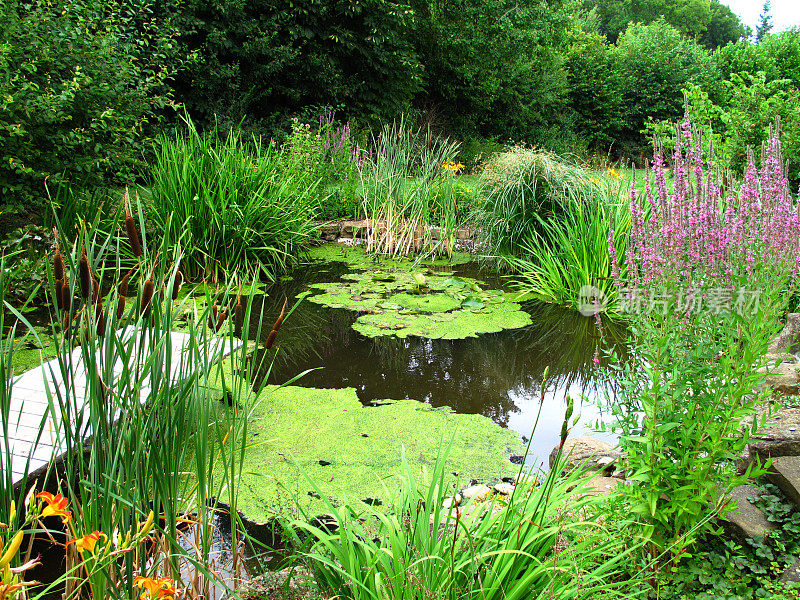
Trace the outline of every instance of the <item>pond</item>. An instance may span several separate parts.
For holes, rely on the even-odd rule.
[[[547,466],[547,456],[558,441],[568,395],[574,398],[580,418],[571,431],[571,436],[589,435],[613,442],[610,433],[594,433],[595,423],[604,417],[601,407],[615,392],[600,381],[595,361],[598,352],[601,366],[609,360],[604,352],[611,349],[624,357],[627,330],[604,321],[602,337],[594,321],[574,311],[539,302],[523,302],[522,309],[531,315],[532,325],[458,340],[392,336],[366,337],[351,328],[359,314],[346,309],[330,308],[304,299],[283,325],[277,343],[280,349],[269,374],[269,383],[283,383],[305,371],[311,370],[294,384],[311,388],[354,388],[364,406],[376,406],[388,399],[417,399],[435,407],[450,406],[455,412],[481,414],[503,427],[518,432],[526,443],[536,426],[527,463]],[[294,271],[293,277],[267,287],[263,304],[264,315],[277,315],[286,297],[290,302],[313,283],[336,281],[353,269],[343,262],[317,263]],[[478,279],[490,288],[511,291],[508,280],[470,263],[448,268],[455,276]],[[546,369],[548,373],[543,399],[541,392]],[[254,307],[254,313],[261,313],[261,302]],[[261,333],[265,342],[270,327]]]

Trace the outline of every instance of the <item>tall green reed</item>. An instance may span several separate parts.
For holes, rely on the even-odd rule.
[[[391,125],[386,125],[373,141],[374,153],[372,160],[366,160],[361,168],[361,194],[364,216],[367,221],[367,250],[393,255],[427,252],[435,254],[451,254],[459,225],[458,210],[452,177],[442,166],[452,161],[457,152],[458,144],[435,135],[428,129],[414,129],[402,118]]]
[[[591,300],[601,301],[603,312],[616,313],[618,309],[617,297],[620,283],[614,276],[612,260],[622,256],[622,272],[616,276],[625,277],[624,260],[627,237],[630,227],[630,209],[628,203],[618,199],[610,188],[597,186],[592,200],[564,199],[555,212],[546,218],[537,215],[538,228],[520,241],[519,255],[507,259],[519,276],[518,286],[520,290],[544,301],[583,311]],[[618,255],[612,259],[610,248],[612,243]]]
[[[264,145],[257,139],[245,140],[237,129],[232,130],[223,138],[217,130],[211,133],[199,133],[188,118],[186,127],[160,139],[151,183],[153,219],[160,234],[177,240],[185,229],[183,269],[190,278],[240,269],[259,270],[269,278],[295,264],[314,230],[313,220],[318,202],[314,190],[318,182],[309,182],[302,173],[287,172],[283,167],[282,150],[272,144]]]

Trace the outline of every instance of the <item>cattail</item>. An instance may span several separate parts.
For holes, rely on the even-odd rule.
[[[269,335],[267,339],[265,347],[270,350],[272,346],[277,335],[277,331],[276,330],[272,330]]]
[[[96,276],[92,272],[92,303],[95,304],[97,303],[100,297],[100,289],[99,282]]]
[[[127,187],[126,186],[123,196],[124,207],[126,215],[125,222],[126,233],[134,255],[138,257],[142,255],[142,250],[137,230],[135,221],[129,210],[128,200],[129,196]]]
[[[122,318],[124,314],[125,306],[126,304],[125,297],[120,295],[118,298],[116,314],[116,319],[118,320]]]
[[[285,299],[281,312],[278,318],[273,326],[272,330],[269,335],[266,342],[266,349],[270,349],[272,346],[277,336],[278,332],[282,325],[284,318],[285,314],[285,310],[287,303],[287,299]]]
[[[63,280],[59,278],[55,282],[55,295],[57,307],[61,312],[64,309],[63,304],[62,290],[63,286]]]
[[[151,277],[146,280],[143,288],[142,297],[142,301],[140,309],[140,315],[145,318],[149,317],[151,309],[152,300],[155,288],[152,278]]]
[[[105,319],[101,300],[95,304],[95,308],[96,330],[98,336],[103,336],[105,332]]]
[[[66,271],[64,262],[63,257],[60,252],[60,248],[58,240],[58,236],[57,232],[54,227],[54,233],[56,237],[56,241],[55,254],[53,260],[53,268],[54,278],[57,280],[64,280]]]
[[[83,248],[79,264],[80,288],[81,295],[84,300],[88,300],[92,293],[93,280],[91,271],[85,251]]]
[[[129,281],[134,269],[133,267],[122,279],[118,288],[118,298],[116,314],[116,318],[117,320],[121,319],[124,314],[124,311],[126,302],[125,298],[128,293],[128,289]]]
[[[173,301],[177,300],[183,281],[183,277],[181,272],[177,271],[175,275],[172,292],[172,299]]]
[[[228,309],[225,307],[219,315],[215,325],[214,331],[219,331],[222,327],[224,323],[228,316]]]
[[[208,325],[211,330],[215,330],[216,322],[218,318],[218,307],[215,301],[212,306],[212,311],[209,315],[208,320]]]
[[[237,296],[237,302],[234,309],[234,321],[235,329],[234,334],[239,337],[241,337],[242,330],[244,317],[244,309],[241,300],[241,286],[239,292]]]
[[[62,310],[68,313],[71,309],[72,303],[72,296],[70,288],[68,282],[65,281],[62,286],[61,292],[62,296],[61,302]]]

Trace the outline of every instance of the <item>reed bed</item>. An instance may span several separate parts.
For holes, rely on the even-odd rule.
[[[156,252],[150,250],[134,219],[127,223],[122,236],[99,234],[84,227],[73,242],[57,229],[58,240],[47,275],[52,304],[51,331],[61,351],[47,374],[59,381],[72,382],[76,373],[85,371],[86,391],[69,384],[48,391],[49,412],[69,425],[54,432],[54,445],[65,450],[60,465],[51,460],[46,472],[31,482],[28,464],[20,485],[15,487],[8,458],[15,424],[10,421],[13,380],[9,371],[18,328],[27,328],[30,336],[38,335],[30,323],[7,303],[0,313],[0,423],[5,451],[0,457],[0,518],[9,526],[0,533],[6,549],[13,540],[24,539],[7,564],[20,570],[14,575],[3,574],[2,582],[30,586],[24,574],[31,569],[31,549],[35,537],[64,548],[65,570],[55,583],[27,588],[29,598],[60,591],[64,598],[137,598],[145,588],[159,597],[178,594],[185,598],[208,597],[214,589],[235,589],[241,578],[242,527],[237,514],[237,493],[249,415],[256,403],[248,400],[260,392],[254,382],[259,366],[247,359],[251,349],[247,337],[238,338],[235,331],[251,320],[253,292],[245,298],[228,288],[221,297],[235,297],[234,318],[227,318],[228,307],[207,327],[212,302],[198,303],[178,293],[183,281],[181,238],[165,238]],[[229,580],[214,571],[220,560],[212,554],[215,515],[230,518],[233,541]],[[178,314],[191,312],[184,351],[176,354],[171,342]],[[123,267],[122,245],[139,254],[134,268]],[[224,348],[239,347],[223,362]],[[168,235],[177,230],[168,219],[164,228]],[[5,287],[4,270],[0,267],[0,295]],[[227,397],[238,400],[230,406],[219,401]],[[9,329],[4,325],[8,314],[15,320]],[[50,435],[42,422],[37,435]],[[260,331],[264,314],[254,319]]]
[[[428,129],[411,127],[403,118],[390,125],[386,125],[373,141],[374,149],[372,160],[365,161],[361,169],[361,195],[363,214],[367,224],[366,241],[367,250],[394,256],[426,252],[432,254],[451,254],[459,225],[458,209],[452,174],[445,166],[452,164],[459,144],[435,135]]]
[[[265,145],[255,138],[247,141],[236,128],[223,137],[216,131],[206,134],[199,133],[188,118],[185,129],[160,138],[151,184],[153,218],[158,232],[169,239],[183,238],[182,270],[191,279],[207,274],[221,274],[238,269],[244,271],[257,270],[270,279],[295,264],[314,230],[313,220],[319,204],[314,191],[319,182],[309,182],[304,174],[284,170],[284,151],[272,144]]]

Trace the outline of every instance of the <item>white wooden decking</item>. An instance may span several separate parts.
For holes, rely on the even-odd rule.
[[[6,431],[11,456],[9,461],[4,444],[0,443],[0,462],[4,469],[11,468],[15,485],[20,482],[26,470],[30,474],[45,467],[52,458],[59,458],[65,451],[59,428],[63,426],[64,419],[59,415],[52,415],[46,389],[54,398],[59,394],[79,411],[87,406],[87,371],[83,364],[82,351],[79,347],[70,354],[51,360],[13,379],[8,424]],[[198,363],[190,355],[190,337],[187,333],[171,332],[151,341],[145,336],[145,344],[162,345],[164,352],[171,352],[170,371],[170,386],[190,376]],[[133,329],[129,328],[116,333],[129,359],[123,360],[117,348],[108,353],[115,358],[114,365],[103,369],[104,379],[118,378],[128,364],[149,352],[142,352],[140,340],[131,338]],[[216,363],[231,353],[242,344],[238,339],[232,344],[226,339],[213,337],[202,344],[198,343],[200,353],[207,356],[208,364]],[[144,404],[150,396],[149,375],[144,373],[139,401]],[[114,381],[105,381],[106,385],[113,389]],[[71,373],[71,377],[64,378],[62,371]],[[92,433],[84,432],[87,437]]]

